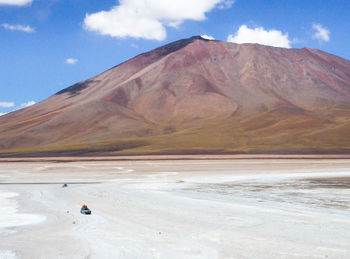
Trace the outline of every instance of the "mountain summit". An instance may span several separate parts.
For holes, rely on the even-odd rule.
[[[0,154],[75,154],[98,153],[135,153],[250,152],[319,153],[350,152],[350,61],[315,49],[287,49],[264,46],[257,44],[238,44],[208,40],[198,36],[177,41],[137,56],[97,76],[69,87],[35,105],[0,117]]]

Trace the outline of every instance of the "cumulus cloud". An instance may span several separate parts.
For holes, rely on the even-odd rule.
[[[78,60],[73,58],[69,58],[65,60],[65,63],[68,64],[75,64],[79,61]]]
[[[27,25],[13,25],[5,23],[1,25],[3,26],[2,27],[7,30],[16,31],[20,31],[28,33],[32,33],[36,31],[31,27]]]
[[[22,102],[21,107],[24,108],[34,105],[36,102],[34,101],[29,101],[25,103],[23,103]]]
[[[13,102],[0,102],[0,107],[3,108],[10,108],[15,106],[15,103]]]
[[[2,116],[8,113],[4,113],[0,112],[0,116]]]
[[[0,0],[0,5],[7,5],[22,6],[27,5],[33,2],[33,0]]]
[[[206,13],[216,8],[228,7],[232,5],[234,1],[226,0],[141,0],[120,0],[118,6],[114,6],[108,11],[102,11],[90,14],[86,14],[84,21],[84,26],[86,30],[97,32],[102,35],[107,35],[113,37],[128,37],[159,40],[160,41],[166,39],[166,26],[177,27],[186,20],[202,21],[206,19]]]
[[[202,38],[210,40],[214,40],[216,39],[212,36],[210,35],[205,34],[201,35]]]
[[[313,35],[313,38],[322,41],[328,42],[330,39],[330,31],[321,25],[322,24],[315,23],[312,26],[312,27],[315,31]]]
[[[288,33],[284,33],[278,30],[266,30],[262,27],[250,28],[245,25],[241,25],[239,29],[235,35],[229,35],[227,41],[241,44],[242,43],[256,43],[276,47],[291,48],[291,42],[288,37]]]

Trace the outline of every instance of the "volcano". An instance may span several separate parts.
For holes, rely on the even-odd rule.
[[[0,151],[1,155],[30,154],[34,155],[53,154],[115,154],[172,153],[350,153],[350,61],[315,49],[286,49],[253,44],[238,44],[204,39],[199,36],[177,41],[137,56],[92,78],[69,87],[34,105],[0,117]]]

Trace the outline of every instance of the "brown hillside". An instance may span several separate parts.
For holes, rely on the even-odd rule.
[[[256,44],[236,44],[218,41],[210,41],[197,37],[175,42],[138,56],[88,80],[76,84],[33,106],[0,117],[0,153],[70,154],[97,153],[223,152],[350,152],[350,61],[313,49],[289,49],[269,47]]]

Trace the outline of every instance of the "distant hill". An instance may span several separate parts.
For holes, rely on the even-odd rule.
[[[69,87],[35,105],[0,117],[0,154],[61,155],[140,153],[314,153],[350,153],[350,61],[315,49],[285,49],[252,44],[239,44],[206,40],[200,37],[177,41],[135,57],[97,76]]]

